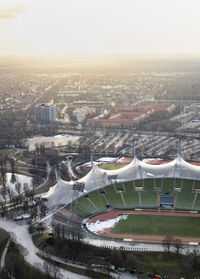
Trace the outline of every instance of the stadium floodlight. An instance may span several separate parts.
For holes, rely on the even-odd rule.
[[[73,185],[73,190],[76,191],[80,192],[84,192],[85,184],[84,182],[75,182]]]
[[[181,145],[182,141],[181,137],[179,137],[178,144],[178,146],[177,157],[181,157],[182,152],[182,148]]]
[[[79,195],[79,192],[84,192],[85,187],[85,183],[83,182],[75,182],[73,185],[73,195],[71,205],[70,207],[71,217],[69,224],[71,227],[73,223],[73,217],[76,211],[77,203],[77,199]]]

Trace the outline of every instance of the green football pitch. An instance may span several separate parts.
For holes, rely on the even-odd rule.
[[[110,232],[118,234],[147,235],[164,236],[170,235],[174,237],[183,237],[200,238],[200,217],[180,216],[174,216],[152,215],[136,215],[128,215],[128,218],[125,220],[120,220]]]

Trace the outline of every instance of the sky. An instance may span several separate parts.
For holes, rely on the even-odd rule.
[[[150,54],[175,53],[200,54],[200,38],[199,34],[200,20],[200,0],[0,0],[0,55],[17,54],[17,55],[70,54],[84,54],[131,53]]]

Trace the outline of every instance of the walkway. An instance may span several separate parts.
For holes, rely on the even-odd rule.
[[[36,263],[44,264],[42,263],[46,262],[36,255],[40,252],[38,248],[33,244],[31,236],[28,232],[27,227],[28,226],[19,225],[14,222],[10,221],[5,221],[0,218],[0,227],[9,232],[12,237],[16,243],[18,243],[24,247],[27,252],[25,256],[25,260],[30,264],[34,266],[35,266]],[[61,273],[62,274],[64,279],[84,279],[88,278],[88,277],[76,274],[63,269],[60,269]]]

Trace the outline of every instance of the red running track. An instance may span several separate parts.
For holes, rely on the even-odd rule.
[[[174,216],[187,216],[196,217],[196,218],[200,217],[199,214],[194,213],[190,213],[183,211],[176,211],[172,210],[170,211],[150,210],[142,210],[138,211],[132,210],[133,211],[123,210],[117,210],[113,209],[106,213],[101,214],[92,218],[88,220],[88,223],[94,223],[99,220],[100,221],[104,221],[116,218],[120,215],[123,214],[147,215],[153,215]],[[136,242],[144,242],[157,243],[161,243],[165,237],[166,236],[161,236],[141,235],[117,234],[111,233],[112,228],[110,228],[103,231],[98,232],[100,235],[109,237],[114,238],[127,239],[131,239]],[[181,239],[184,244],[189,244],[189,242],[200,242],[200,238],[191,238],[179,237],[177,238]]]

